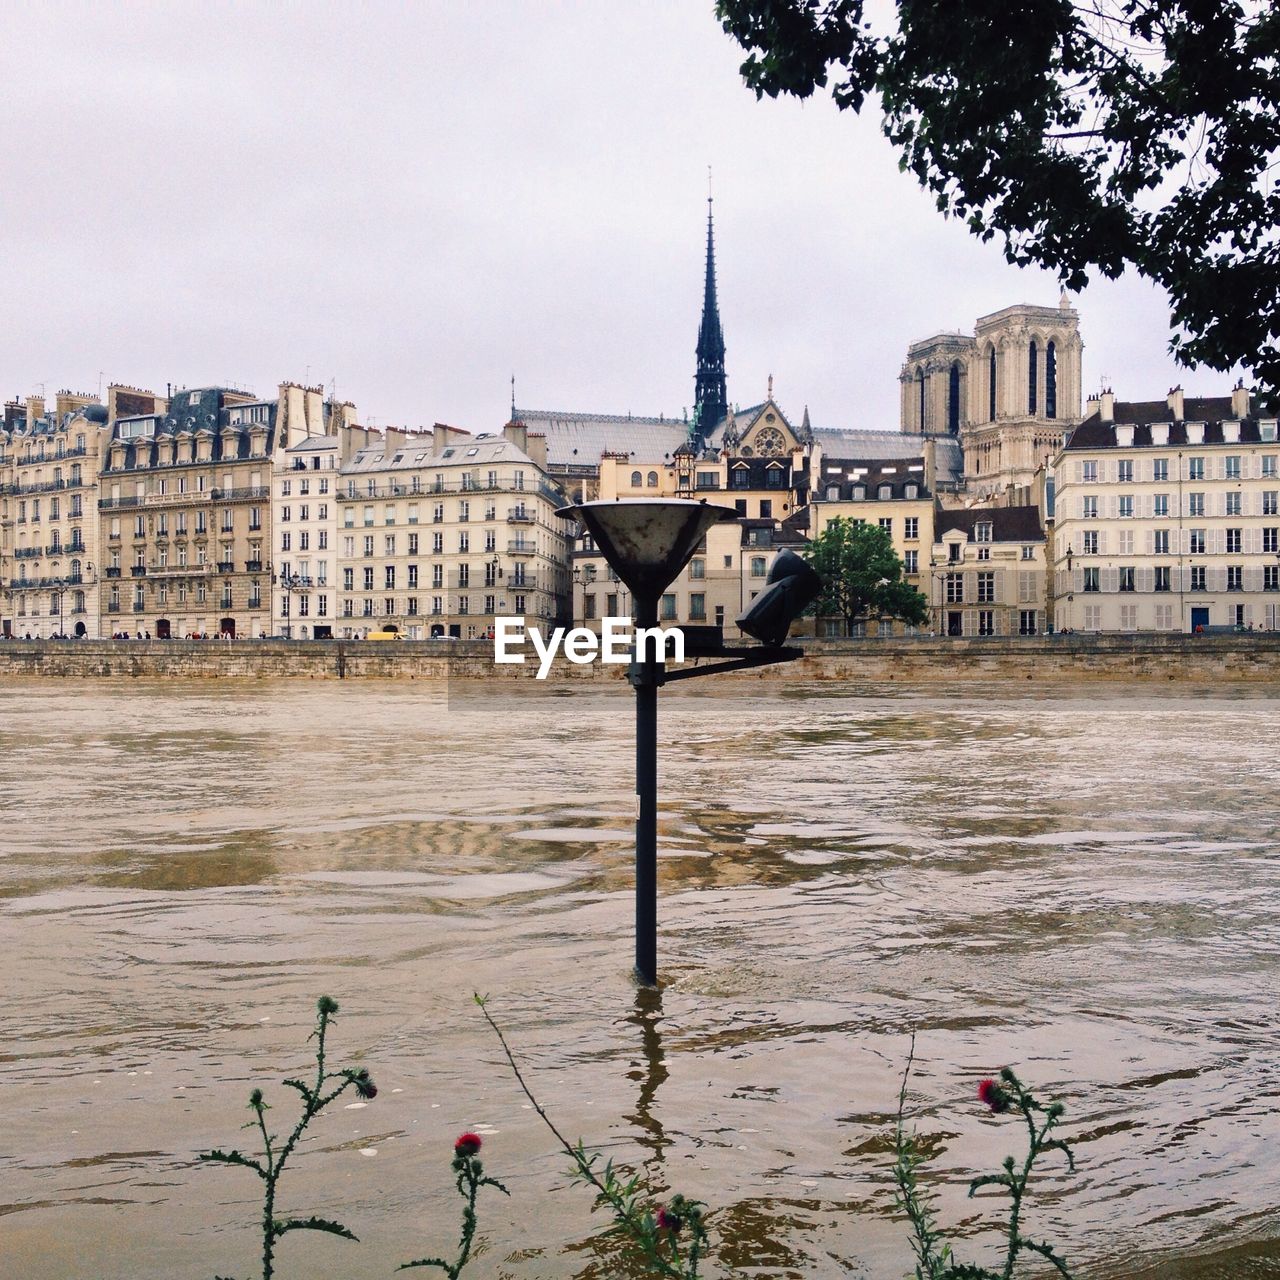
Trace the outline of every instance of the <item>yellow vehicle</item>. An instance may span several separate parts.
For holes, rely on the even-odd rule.
[[[379,630],[371,631],[365,638],[370,641],[394,641],[403,639],[396,626],[392,625]]]

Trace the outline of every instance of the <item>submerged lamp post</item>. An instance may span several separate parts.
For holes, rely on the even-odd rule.
[[[792,660],[801,656],[801,650],[781,648],[790,624],[816,595],[821,585],[816,573],[794,553],[783,551],[774,563],[766,588],[737,623],[742,630],[765,643],[764,650],[728,649],[721,643],[698,649],[698,656],[728,659],[707,667],[668,673],[662,661],[661,640],[653,637],[646,645],[640,629],[657,627],[659,598],[689,561],[708,529],[716,523],[737,521],[736,509],[682,499],[648,500],[617,499],[589,502],[562,508],[557,515],[579,519],[608,563],[631,592],[636,644],[628,678],[636,693],[636,844],[635,969],[641,983],[657,985],[657,695],[660,685],[674,680]]]

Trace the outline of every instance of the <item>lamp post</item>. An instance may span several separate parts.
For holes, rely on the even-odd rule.
[[[291,600],[292,594],[301,588],[304,584],[302,576],[298,574],[281,573],[278,578],[278,582],[285,594],[283,615],[286,620],[284,627],[285,639],[292,639],[292,617]]]
[[[731,659],[706,668],[667,674],[662,660],[660,636],[656,633],[659,599],[693,555],[704,534],[713,524],[738,520],[737,510],[684,499],[590,501],[558,510],[557,516],[579,518],[607,562],[631,591],[636,640],[628,677],[636,696],[636,794],[635,968],[638,979],[645,985],[657,985],[657,698],[659,686],[668,681],[787,660],[801,656],[800,651],[780,648],[790,622],[817,595],[818,576],[794,556],[804,573],[788,568],[739,621],[742,629],[766,642],[766,650],[727,650],[722,644],[704,655]],[[799,584],[805,572],[812,581],[808,596]],[[648,637],[642,629],[654,629]]]

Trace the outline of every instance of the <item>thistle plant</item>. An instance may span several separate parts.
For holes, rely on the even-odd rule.
[[[698,1280],[699,1268],[708,1246],[704,1203],[677,1194],[656,1210],[650,1207],[639,1175],[622,1173],[610,1159],[601,1165],[599,1152],[587,1152],[581,1139],[574,1145],[566,1139],[528,1085],[501,1029],[487,1008],[487,998],[475,993],[475,1001],[498,1040],[516,1080],[535,1111],[571,1161],[573,1181],[589,1186],[595,1193],[593,1208],[604,1208],[613,1214],[613,1231],[633,1241],[651,1274],[676,1280]]]
[[[316,1217],[278,1219],[274,1214],[280,1180],[287,1162],[312,1120],[346,1091],[353,1088],[360,1098],[371,1101],[378,1091],[366,1068],[343,1068],[330,1072],[326,1062],[326,1035],[338,1009],[338,1003],[324,995],[317,1002],[316,1027],[309,1038],[316,1040],[315,1078],[310,1084],[298,1079],[285,1079],[282,1084],[299,1092],[303,1101],[302,1111],[290,1134],[283,1141],[267,1129],[266,1112],[271,1109],[257,1087],[250,1093],[249,1108],[254,1118],[242,1127],[259,1130],[263,1149],[259,1157],[248,1156],[238,1150],[224,1151],[220,1149],[199,1153],[199,1160],[245,1167],[255,1172],[264,1184],[262,1223],[262,1280],[273,1280],[276,1243],[291,1231],[303,1230],[324,1232],[354,1241],[358,1239],[352,1231],[337,1221]]]
[[[1020,1166],[1013,1156],[1006,1157],[999,1173],[977,1177],[970,1182],[969,1196],[986,1187],[1000,1187],[1009,1197],[1004,1264],[1001,1270],[955,1262],[952,1247],[946,1243],[934,1219],[928,1197],[920,1189],[916,1173],[924,1158],[915,1132],[907,1133],[904,1123],[906,1091],[914,1056],[914,1036],[899,1096],[895,1145],[894,1176],[897,1204],[912,1224],[916,1280],[1011,1280],[1020,1256],[1027,1252],[1045,1259],[1067,1280],[1072,1280],[1067,1264],[1050,1244],[1030,1238],[1022,1233],[1022,1213],[1033,1167],[1039,1157],[1052,1150],[1061,1151],[1074,1171],[1074,1158],[1066,1141],[1050,1136],[1065,1110],[1057,1100],[1044,1107],[1009,1068],[1002,1069],[999,1081],[985,1078],[978,1087],[978,1098],[994,1115],[1013,1114],[1022,1116],[1028,1131],[1028,1148]]]
[[[464,1202],[461,1234],[457,1258],[452,1262],[439,1258],[425,1258],[402,1264],[398,1270],[422,1267],[433,1267],[444,1271],[449,1280],[457,1280],[470,1258],[477,1222],[475,1207],[479,1189],[483,1186],[491,1186],[509,1196],[507,1188],[499,1181],[484,1174],[482,1162],[477,1158],[483,1143],[481,1137],[473,1132],[465,1132],[455,1141],[452,1168],[456,1176],[456,1187]]]

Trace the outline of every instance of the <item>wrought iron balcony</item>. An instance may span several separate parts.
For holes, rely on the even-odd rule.
[[[145,565],[138,565],[136,564],[131,567],[131,576],[136,577],[142,577],[146,575],[147,570]]]
[[[121,578],[122,569],[118,566],[108,566],[105,571],[106,578]]]
[[[512,523],[531,524],[535,523],[535,517],[530,513],[523,510],[511,511],[507,516],[507,522]]]
[[[537,545],[530,541],[522,540],[508,541],[508,553],[514,555],[532,555],[537,553]]]

